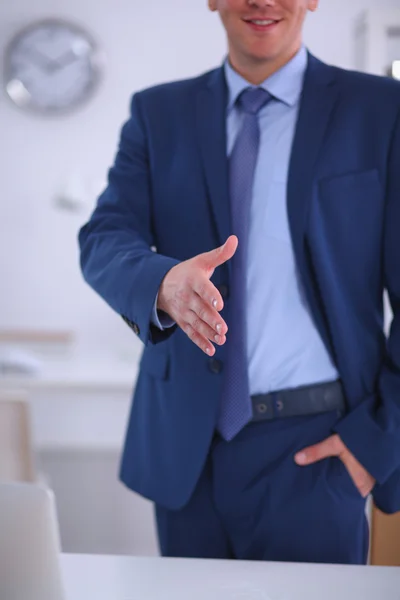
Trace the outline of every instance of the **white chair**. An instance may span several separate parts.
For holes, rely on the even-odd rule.
[[[24,392],[10,391],[10,392],[0,391],[0,481],[11,481],[32,482],[37,479],[34,463],[34,455],[31,436],[30,417],[28,403]]]
[[[36,484],[16,483],[0,483],[0,600],[65,600],[63,589],[60,564],[60,545],[58,524],[53,493],[46,488]]]

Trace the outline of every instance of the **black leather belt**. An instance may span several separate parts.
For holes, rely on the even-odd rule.
[[[294,388],[266,394],[256,395],[251,397],[253,412],[253,421],[272,420],[278,418],[312,415],[336,410],[341,412],[346,410],[346,404],[341,383],[338,379],[337,381]]]

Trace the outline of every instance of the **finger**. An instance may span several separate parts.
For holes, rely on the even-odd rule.
[[[354,456],[349,451],[345,451],[340,456],[340,458],[344,464],[351,478],[361,494],[364,498],[368,496],[372,490],[375,484],[375,480]]]
[[[212,329],[212,333],[213,337],[216,333],[219,335],[225,336],[228,330],[228,328],[224,320],[222,319],[217,310],[208,305],[209,304],[196,294],[195,294],[191,303],[190,308],[208,327]]]
[[[213,302],[207,300],[208,298],[215,299],[214,304],[218,306],[218,302],[223,307],[222,297],[213,284],[206,279],[201,282],[196,281],[191,284],[192,289],[188,290],[183,294],[182,292],[177,300],[177,306],[181,320],[191,323],[190,312],[192,311],[197,314],[200,319],[213,329],[212,337],[216,334],[225,336],[228,330],[226,323],[221,317],[216,308],[209,305]],[[196,290],[200,291],[204,297],[199,296]]]
[[[202,254],[197,257],[201,265],[208,271],[212,271],[219,266],[223,264],[227,261],[232,258],[236,251],[238,244],[238,238],[235,236],[230,236],[225,243],[221,246],[211,251]]]
[[[200,278],[193,282],[193,290],[201,299],[206,305],[211,306],[217,311],[221,311],[224,307],[224,303],[222,297],[220,293],[214,284],[205,277],[204,279]],[[216,317],[217,321],[223,326],[227,326],[221,318]],[[214,324],[208,323],[212,326]]]
[[[193,343],[196,345],[204,352],[209,356],[213,356],[215,353],[215,347],[201,334],[194,329],[191,324],[186,322],[180,325],[182,329]]]
[[[312,464],[331,456],[339,456],[343,449],[341,441],[338,435],[334,435],[321,442],[305,449],[295,455],[295,462],[299,465],[303,466]]]
[[[190,310],[185,315],[185,321],[197,332],[207,340],[208,340],[219,345],[223,345],[226,341],[226,338],[224,334],[219,334],[215,329],[211,327],[205,322],[203,318],[199,316],[196,312]]]

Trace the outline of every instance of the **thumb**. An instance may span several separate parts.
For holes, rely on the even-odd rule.
[[[211,251],[199,255],[200,262],[202,267],[208,270],[214,271],[214,269],[223,264],[233,257],[236,251],[238,244],[238,238],[232,234],[223,245]]]
[[[309,447],[295,455],[295,460],[298,465],[309,465],[329,457],[340,456],[340,454],[343,449],[343,444],[337,434],[336,434],[329,437],[323,441],[315,445]]]

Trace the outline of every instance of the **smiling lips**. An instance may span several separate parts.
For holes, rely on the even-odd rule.
[[[280,20],[268,19],[244,19],[244,22],[247,24],[255,31],[265,32],[273,29],[279,24]]]

